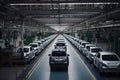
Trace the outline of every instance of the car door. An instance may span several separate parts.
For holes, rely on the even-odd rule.
[[[97,53],[95,59],[95,64],[98,68],[99,67],[100,59],[100,53]]]
[[[33,47],[30,47],[30,51],[31,59],[35,57],[35,55]]]

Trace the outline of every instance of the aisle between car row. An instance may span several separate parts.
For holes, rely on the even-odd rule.
[[[65,69],[67,71],[68,70],[69,60],[69,54],[67,54],[67,46],[64,39],[61,35],[59,35],[57,41],[54,46],[54,48],[51,53],[52,54],[47,55],[49,56],[49,60],[50,68],[51,70],[58,69],[60,70]]]

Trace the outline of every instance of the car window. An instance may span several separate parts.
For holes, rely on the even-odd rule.
[[[54,51],[56,52],[52,52],[52,56],[66,56],[66,53],[64,52],[58,51]]]
[[[29,48],[24,48],[24,52],[29,52]]]
[[[65,46],[65,44],[63,43],[58,43],[55,45],[60,46]]]
[[[99,52],[103,50],[100,48],[94,48],[96,49],[91,49],[91,52]]]
[[[117,56],[115,55],[102,55],[102,60],[109,61],[118,61],[119,60]]]
[[[90,47],[88,47],[88,51],[90,51]]]
[[[97,58],[100,58],[100,53],[98,53],[97,56]]]
[[[37,46],[36,44],[30,44],[30,46],[34,47],[38,47]]]
[[[22,50],[20,47],[17,51],[17,53],[20,53]]]
[[[32,49],[34,48],[30,47],[30,51],[34,50]]]

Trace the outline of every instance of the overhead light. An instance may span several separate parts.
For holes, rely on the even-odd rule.
[[[114,3],[108,2],[106,2],[102,3],[104,2],[101,2],[97,3],[59,3],[60,6],[61,5],[88,5],[86,4],[90,5],[94,4],[98,5],[105,4],[120,4],[117,2],[112,2]],[[8,5],[17,6],[25,6],[32,5],[30,6],[39,5],[58,5],[59,4],[54,3],[13,3],[15,4],[10,4]]]

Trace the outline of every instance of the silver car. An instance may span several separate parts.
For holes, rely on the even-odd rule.
[[[63,68],[68,69],[69,61],[69,53],[68,55],[64,49],[55,49],[51,51],[53,52],[50,54],[49,55],[49,62],[51,70],[54,68],[58,67],[62,67]]]
[[[79,45],[79,50],[82,54],[83,52],[83,51],[85,47],[84,45],[86,44],[90,44],[88,43],[90,42],[82,41],[80,47]]]
[[[23,57],[26,59],[28,60],[26,61],[29,61],[34,58],[35,58],[35,54],[33,48],[30,46],[24,46],[23,49]],[[21,51],[22,49],[20,48],[19,48],[14,56],[19,57],[21,56]]]
[[[93,44],[86,44],[84,49],[83,54],[86,56],[88,52],[88,49],[91,47],[95,47],[95,45]]]
[[[56,42],[55,47],[55,49],[65,49],[63,50],[67,51],[67,46],[65,42]]]
[[[34,42],[35,43],[30,43],[29,46],[33,47],[35,54],[38,55],[40,51],[40,47],[39,44]]]
[[[120,72],[120,58],[113,52],[98,52],[95,56],[94,61],[94,65],[98,68],[100,72]]]
[[[96,54],[97,53],[103,51],[103,49],[99,47],[90,47],[88,50],[88,54],[87,52],[86,57],[91,61],[89,62],[93,62],[94,58],[94,57]]]

